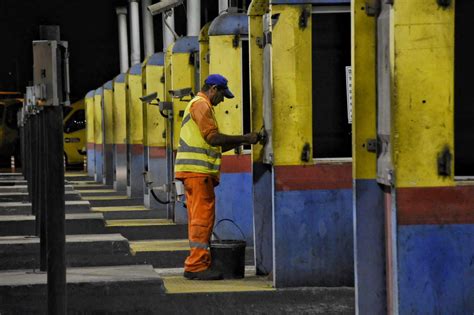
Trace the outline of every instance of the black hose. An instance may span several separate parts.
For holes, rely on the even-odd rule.
[[[172,202],[168,201],[163,201],[157,196],[153,190],[154,189],[150,189],[150,191],[155,200],[161,204],[169,204]]]

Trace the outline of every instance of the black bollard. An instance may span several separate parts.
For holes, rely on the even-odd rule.
[[[63,141],[63,118],[61,106],[48,106],[43,109],[46,145],[45,164],[46,162],[46,187],[45,192],[46,200],[45,204],[47,211],[46,217],[47,231],[46,235],[48,252],[47,258],[48,266],[48,314],[65,314],[66,306],[66,281],[65,248],[65,205],[64,192]]]
[[[40,167],[39,178],[40,176],[39,185],[39,197],[38,202],[40,237],[40,271],[47,271],[47,205],[46,197],[47,199],[46,189],[48,182],[48,177],[46,161],[46,157],[48,150],[48,141],[46,141],[48,135],[46,131],[47,127],[45,124],[45,116],[42,111],[38,118],[39,119],[38,124],[39,125],[38,132],[40,138],[39,155],[39,159],[38,157]]]

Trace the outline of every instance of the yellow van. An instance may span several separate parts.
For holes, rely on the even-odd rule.
[[[82,99],[69,106],[63,106],[64,154],[66,165],[74,165],[83,164],[86,153],[86,145],[85,141],[86,135],[86,127],[85,110],[84,99]]]

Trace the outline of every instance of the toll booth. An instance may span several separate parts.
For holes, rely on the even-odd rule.
[[[268,1],[253,1],[249,10],[252,44],[251,60],[252,88],[253,130],[265,129],[268,141],[262,146],[256,146],[253,153],[254,219],[256,264],[258,273],[271,273],[275,287],[308,286],[350,286],[354,283],[353,256],[352,173],[350,107],[347,98],[347,76],[350,69],[350,1],[298,1],[272,0]]]
[[[103,150],[104,148],[103,156],[104,160],[103,171],[104,175],[103,184],[112,186],[114,182],[114,165],[113,142],[114,131],[113,128],[113,82],[112,80],[103,85],[103,105],[102,109],[103,125]]]
[[[236,8],[229,8],[228,12],[220,15],[214,19],[209,28],[209,73],[222,75],[228,79],[228,85],[235,97],[231,99],[226,99],[215,108],[215,112],[221,134],[240,135],[251,131],[250,121],[249,78],[248,19],[246,14],[237,12]],[[244,237],[248,244],[253,244],[253,224],[251,154],[251,146],[243,146],[234,150],[223,153],[221,165],[221,175],[220,184],[216,188],[216,226],[214,231],[221,239],[240,239]]]
[[[166,145],[165,141],[166,135],[166,123],[165,119],[160,113],[158,101],[154,99],[151,103],[143,105],[144,143],[144,153],[145,169],[149,174],[148,179],[151,183],[151,187],[157,187],[165,185],[167,177],[166,160]],[[152,55],[143,63],[142,72],[143,95],[149,95],[153,93],[157,93],[157,99],[165,101],[165,84],[164,61],[164,53],[159,52]],[[160,203],[151,196],[150,188],[146,188],[144,192],[144,203],[147,208],[160,209],[166,210],[166,204]],[[157,190],[154,194],[161,195]],[[162,200],[167,200],[163,195]]]
[[[95,149],[95,171],[94,178],[96,182],[103,183],[103,152],[104,154],[103,145],[103,121],[102,110],[103,88],[101,87],[96,89],[94,95],[94,127]]]
[[[127,189],[127,136],[127,121],[126,116],[127,108],[127,94],[126,81],[127,74],[119,74],[113,81],[113,151],[114,159],[114,189],[120,192],[125,192]]]
[[[187,95],[176,96],[171,98],[173,105],[173,129],[172,133],[173,143],[173,159],[179,143],[180,131],[185,108],[191,99],[199,90],[199,44],[197,36],[185,36],[177,40],[171,48],[170,64],[171,90],[176,91],[187,89],[191,92]],[[174,219],[176,223],[187,223],[187,211],[181,203],[172,204],[173,209],[169,212]],[[170,172],[169,179],[174,181],[174,167],[172,163],[168,163],[168,167],[171,167]]]
[[[136,64],[130,68],[127,77],[127,111],[126,115],[127,127],[127,195],[131,198],[143,198],[144,192],[144,179],[143,175],[144,169],[144,157],[143,134],[143,105],[141,99],[143,91],[142,86],[142,68],[141,64]]]
[[[87,149],[87,172],[89,177],[94,177],[95,171],[95,140],[94,131],[95,127],[94,116],[95,111],[94,104],[94,97],[95,91],[90,91],[85,95],[86,117],[86,127]]]
[[[474,185],[467,172],[459,177],[455,176],[456,163],[455,138],[460,146],[468,144],[461,140],[467,134],[456,135],[456,124],[464,121],[455,117],[461,113],[469,115],[471,104],[464,90],[456,88],[469,83],[471,57],[465,36],[472,28],[472,19],[469,15],[474,6],[468,1],[449,1],[402,1],[382,2],[380,7],[357,1],[353,7],[354,94],[355,123],[354,136],[356,180],[355,210],[356,280],[356,308],[359,313],[379,313],[379,309],[390,314],[468,314],[474,312],[474,283],[472,258],[474,254],[474,224],[472,208]],[[459,170],[468,171],[473,164],[459,159]],[[367,73],[377,73],[376,80],[367,80]]]

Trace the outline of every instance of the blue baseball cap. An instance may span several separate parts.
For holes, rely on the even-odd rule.
[[[220,89],[224,91],[224,96],[227,98],[234,98],[234,96],[227,86],[228,80],[223,76],[219,74],[211,74],[206,78],[205,83],[205,84],[210,85],[215,85]]]

